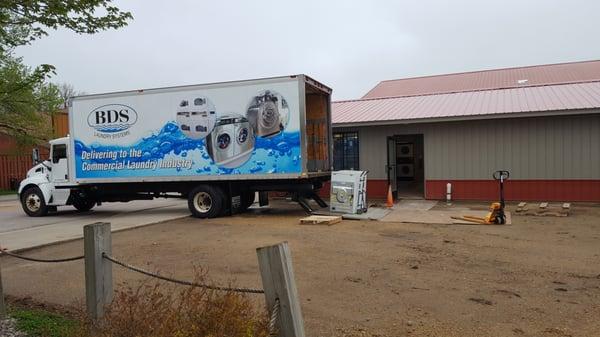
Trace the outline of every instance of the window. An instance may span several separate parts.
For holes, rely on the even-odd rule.
[[[359,170],[359,147],[358,132],[341,132],[333,134],[334,146],[333,154],[334,154],[333,162],[334,166],[334,170]]]
[[[68,157],[66,155],[66,145],[64,144],[60,144],[58,145],[54,145],[52,149],[52,162],[54,163],[58,163],[60,159]]]

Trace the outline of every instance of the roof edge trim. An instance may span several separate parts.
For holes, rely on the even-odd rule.
[[[500,119],[509,118],[544,117],[547,116],[566,116],[575,115],[600,114],[600,108],[591,108],[589,109],[557,110],[526,112],[522,112],[500,113],[485,115],[437,117],[409,119],[358,122],[344,123],[333,123],[332,127],[336,128],[341,127],[351,127],[374,126],[396,125],[428,123],[435,123],[459,121],[480,120]]]

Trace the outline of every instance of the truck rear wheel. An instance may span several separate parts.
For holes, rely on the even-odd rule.
[[[24,191],[21,195],[21,201],[22,207],[25,213],[30,216],[34,217],[38,217],[45,216],[49,210],[47,206],[42,192],[38,187],[31,187]]]
[[[90,210],[94,207],[96,203],[92,200],[79,198],[78,197],[73,200],[72,205],[74,207],[80,212],[85,212]]]
[[[245,211],[254,203],[255,199],[255,192],[253,191],[246,191],[241,193],[241,211],[243,212]]]
[[[218,217],[223,212],[224,202],[224,193],[219,187],[208,185],[199,185],[190,192],[188,196],[188,207],[193,216],[199,218],[211,218]]]

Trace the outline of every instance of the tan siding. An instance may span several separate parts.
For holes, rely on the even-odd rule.
[[[590,122],[590,156],[589,160],[590,164],[591,172],[590,171],[591,176],[598,175],[598,171],[594,172],[594,169],[598,170],[600,167],[600,118],[596,118]]]
[[[363,127],[346,130],[359,130],[360,152],[360,168],[370,171],[369,177],[373,179],[386,179],[386,138],[393,135],[410,134],[423,134],[425,154],[425,179],[489,179],[492,172],[499,169],[508,169],[511,173],[511,177],[517,179],[600,179],[600,113],[587,115],[525,118],[419,124]]]

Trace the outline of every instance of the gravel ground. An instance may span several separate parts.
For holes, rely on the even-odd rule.
[[[26,335],[16,330],[15,324],[15,320],[11,319],[7,319],[5,320],[0,320],[0,337],[25,337]]]
[[[600,337],[600,205],[572,204],[572,214],[567,217],[544,217],[513,215],[513,224],[504,226],[418,224],[345,220],[332,226],[298,225],[299,219],[305,215],[298,205],[274,201],[269,213],[251,212],[235,216],[204,220],[186,218],[113,234],[113,256],[138,266],[182,279],[192,279],[194,265],[205,267],[216,284],[234,283],[246,287],[261,287],[255,248],[284,241],[289,241],[307,335],[313,337],[417,336],[424,337]],[[1,257],[4,293],[21,298],[29,297],[41,302],[63,305],[85,305],[83,261],[55,264],[42,264]],[[84,251],[80,240],[27,252],[28,256],[51,258],[75,256]],[[114,265],[113,272],[115,287],[147,278]],[[452,207],[464,209],[466,214],[487,208],[487,203],[456,203]],[[264,304],[263,296],[251,296],[259,306]],[[441,211],[448,208],[445,203],[434,208]],[[507,207],[513,212],[516,205],[512,203]]]

